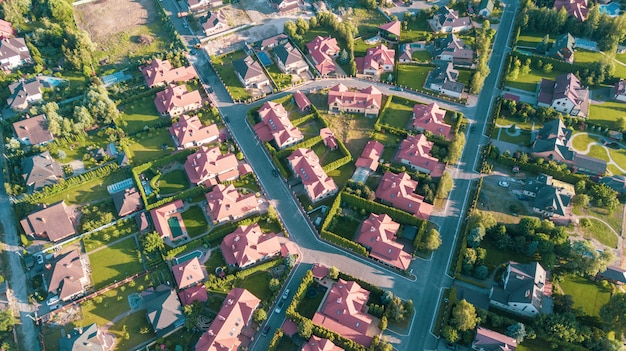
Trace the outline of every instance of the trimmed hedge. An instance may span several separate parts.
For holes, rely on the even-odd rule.
[[[544,173],[551,176],[556,179],[562,181],[572,184],[576,184],[579,180],[585,180],[588,178],[586,175],[578,174],[573,174],[568,170],[564,171],[551,168],[547,162],[541,165],[537,164],[525,163],[520,162],[516,159],[510,156],[500,155],[497,160],[499,163],[510,166],[518,166],[522,170],[523,170],[535,173]]]
[[[194,197],[201,194],[205,193],[206,188],[199,186],[193,188],[185,190],[176,194],[176,195],[164,198],[154,203],[150,204],[146,204],[145,208],[148,211],[155,208],[159,207],[173,201],[181,199]]]
[[[364,246],[360,244],[342,237],[338,235],[327,230],[323,229],[320,234],[322,238],[327,241],[335,244],[363,256],[368,256],[368,253]]]
[[[299,143],[295,145],[293,145],[289,147],[276,152],[275,156],[278,158],[282,158],[287,157],[294,151],[299,148],[305,148],[309,149],[315,145],[322,141],[322,140],[321,136],[317,135],[317,136],[310,138]]]
[[[351,162],[353,158],[349,155],[343,157],[328,164],[324,166],[323,167],[324,173],[328,173],[337,169]]]
[[[298,119],[292,121],[292,125],[295,126],[305,123],[315,118],[319,118],[318,117],[315,113],[312,113]]]

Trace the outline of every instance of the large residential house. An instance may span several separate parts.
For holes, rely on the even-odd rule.
[[[458,11],[451,9],[446,6],[444,6],[437,11],[429,22],[433,30],[433,31],[443,33],[455,33],[470,29],[471,27],[471,22],[469,17],[459,17]]]
[[[198,256],[193,258],[193,259],[185,261],[176,265],[172,266],[172,271],[177,285],[180,290],[196,285],[204,281],[208,278],[207,270],[205,266],[199,262]]]
[[[398,42],[400,38],[401,32],[401,22],[397,20],[389,22],[378,27],[378,33],[379,37],[387,41],[394,42]]]
[[[382,92],[373,86],[368,87],[360,90],[351,90],[341,83],[332,87],[331,87],[328,93],[328,109],[330,113],[337,113],[341,112],[365,114],[367,116],[377,116],[380,112],[382,101]]]
[[[374,140],[367,141],[367,143],[362,153],[354,165],[358,168],[363,168],[371,172],[375,172],[378,166],[380,157],[381,157],[384,148],[383,144],[379,142]]]
[[[556,76],[556,80],[551,80],[543,78],[540,84],[537,105],[541,107],[552,107],[558,112],[580,117],[587,117],[588,113],[589,97],[589,90],[581,86],[579,79],[572,73]]]
[[[61,165],[52,158],[48,150],[42,153],[22,160],[22,174],[29,192],[37,191],[47,186],[57,184],[63,177],[63,171]]]
[[[20,80],[9,85],[10,96],[7,99],[7,104],[9,108],[17,112],[26,111],[34,104],[41,102],[43,99],[42,89],[44,86],[41,77],[37,77],[29,80],[20,79]]]
[[[527,181],[521,194],[531,198],[532,211],[546,218],[561,217],[566,216],[571,200],[575,193],[573,185],[557,181],[550,176],[541,173],[536,179],[527,180]]]
[[[56,255],[51,263],[46,266],[46,273],[45,271],[47,289],[48,293],[57,297],[62,301],[69,301],[81,295],[85,292],[85,288],[89,285],[89,276],[87,271],[87,267],[82,260],[81,255],[78,249]]]
[[[517,346],[517,340],[509,336],[481,327],[477,327],[476,335],[472,343],[472,350],[481,351],[515,351]]]
[[[453,33],[449,33],[446,37],[437,39],[434,40],[433,55],[434,59],[442,61],[452,62],[453,66],[471,67],[474,63],[474,51]]]
[[[622,102],[626,102],[626,80],[622,79],[617,82],[616,82],[614,86],[613,95],[614,99]]]
[[[268,101],[259,108],[258,112],[261,122],[254,129],[260,136],[264,133],[263,129],[265,129],[272,138],[280,150],[298,143],[304,139],[302,132],[296,127],[294,127],[289,119],[288,113],[282,104]]]
[[[143,201],[141,195],[136,187],[131,187],[111,194],[117,213],[119,217],[124,217],[128,215],[143,209]]]
[[[231,153],[223,154],[218,146],[210,147],[202,146],[199,150],[187,157],[184,167],[190,182],[197,185],[202,184],[208,184],[212,185],[216,184],[215,178],[221,182],[235,179],[239,177],[238,165],[238,161],[235,155]]]
[[[107,334],[100,332],[96,323],[93,323],[85,327],[74,328],[68,333],[59,339],[59,351],[107,351],[113,348],[115,340],[112,334]]]
[[[428,220],[433,210],[433,205],[424,202],[424,197],[415,193],[418,182],[411,179],[409,175],[405,172],[398,174],[390,172],[386,172],[383,177],[375,193],[376,198],[392,205],[392,206],[405,211],[419,218]]]
[[[208,302],[208,294],[206,289],[204,285],[199,285],[197,286],[190,287],[179,292],[179,298],[182,304],[185,306],[193,304],[196,302]]]
[[[32,63],[32,58],[26,44],[25,40],[22,38],[5,38],[0,41],[0,69],[7,72],[26,64]]]
[[[557,37],[555,42],[551,48],[548,52],[548,56],[569,63],[573,65],[574,61],[575,39],[570,33],[566,33]]]
[[[269,80],[264,73],[262,68],[259,62],[255,61],[251,56],[248,56],[243,59],[237,60],[233,62],[233,66],[236,74],[238,78],[242,84],[245,88],[257,88],[259,89],[265,86],[269,86],[270,84]]]
[[[29,214],[19,222],[26,235],[36,239],[45,239],[52,242],[56,242],[75,234],[75,230],[73,220],[74,218],[68,214],[69,210],[62,200],[61,202],[51,205],[46,205],[40,210]]]
[[[386,72],[393,72],[395,60],[395,51],[387,48],[384,44],[381,44],[376,47],[367,49],[365,57],[359,57],[355,59],[358,72],[362,74],[371,75],[379,75]]]
[[[157,337],[161,337],[170,333],[177,328],[185,324],[186,318],[175,290],[164,284],[152,288],[148,288],[141,293],[146,310],[146,317]]]
[[[193,66],[186,66],[177,68],[173,68],[171,64],[168,60],[161,60],[155,57],[150,63],[144,66],[140,67],[140,69],[143,75],[147,85],[151,88],[172,83],[178,83],[185,82],[198,77],[196,72]]]
[[[294,92],[293,97],[294,101],[298,107],[299,111],[302,113],[310,111],[312,109],[312,105],[310,101],[307,97],[302,91],[298,90]]]
[[[439,135],[447,139],[450,137],[451,126],[444,122],[446,111],[440,108],[438,104],[435,102],[427,105],[423,104],[416,104],[414,105],[411,123],[412,128],[418,131],[427,131],[435,135]]]
[[[429,73],[425,84],[427,89],[433,90],[445,95],[447,95],[456,98],[461,98],[465,86],[461,83],[457,82],[459,72],[453,68],[453,62],[446,62],[438,65],[434,70]]]
[[[46,116],[43,114],[32,117],[26,115],[24,119],[23,119],[12,124],[17,138],[23,145],[44,145],[54,140],[54,137],[48,127],[48,122]]]
[[[477,8],[477,11],[479,15],[485,18],[486,18],[490,17],[494,10],[495,5],[494,0],[482,0]]]
[[[263,51],[277,47],[279,45],[285,44],[289,42],[287,35],[283,33],[267,38],[258,41],[254,43],[255,49]]]
[[[527,317],[532,317],[536,316],[540,313],[551,313],[552,303],[544,303],[544,300],[550,299],[552,287],[546,276],[546,272],[542,266],[536,262],[525,264],[510,261],[503,275],[502,281],[494,282],[490,292],[490,304],[515,314]]]
[[[251,193],[244,195],[239,193],[237,189],[231,184],[227,186],[218,183],[210,192],[206,194],[207,204],[207,213],[213,222],[220,223],[222,222],[236,220],[245,216],[259,211],[259,206],[255,194]]]
[[[244,288],[233,288],[227,295],[219,312],[207,331],[203,333],[195,346],[195,351],[215,351],[238,350],[242,347],[247,347],[250,343],[250,337],[241,335],[253,335],[254,331],[250,325],[254,311],[261,305],[261,300]]]
[[[344,351],[344,349],[337,346],[332,342],[328,339],[322,338],[312,335],[308,342],[304,345],[300,351]]]
[[[294,151],[287,159],[295,176],[301,179],[308,197],[314,203],[337,193],[338,187],[332,178],[327,175],[323,169],[315,152],[309,149],[299,148]]]
[[[431,152],[434,142],[430,142],[424,134],[420,134],[416,136],[409,135],[406,139],[402,141],[394,159],[395,161],[406,165],[411,168],[420,172],[428,174],[432,177],[441,177],[445,168],[443,164],[439,163],[438,159],[432,156]]]
[[[370,256],[382,262],[402,270],[407,270],[413,257],[410,253],[403,251],[404,245],[396,241],[396,236],[400,227],[399,223],[394,222],[390,216],[386,214],[377,214],[371,213],[369,217],[362,224],[356,241],[367,248]]]
[[[618,266],[608,266],[604,272],[599,272],[596,276],[600,279],[604,279],[618,285],[622,285],[626,283],[626,270]]]
[[[272,7],[282,13],[292,11],[290,10],[298,9],[300,4],[300,0],[270,0]]]
[[[306,44],[306,46],[318,72],[322,75],[327,75],[336,71],[336,65],[332,59],[340,53],[340,49],[335,38],[317,36],[314,40]]]
[[[212,124],[207,126],[202,125],[200,119],[196,116],[191,116],[182,114],[177,122],[172,124],[169,129],[172,138],[177,148],[184,149],[195,147],[210,143],[218,139],[220,135],[219,130],[216,124]]]
[[[267,259],[281,254],[281,245],[277,236],[273,233],[263,233],[259,224],[255,224],[244,226],[240,226],[234,231],[223,238],[220,247],[226,263],[232,267],[245,268]]]
[[[152,219],[155,229],[161,238],[173,241],[180,239],[184,237],[188,237],[186,228],[182,218],[181,213],[185,207],[183,201],[179,199],[157,208],[150,211],[150,215]]]
[[[198,90],[194,90],[188,93],[186,85],[175,85],[171,84],[164,90],[157,93],[154,102],[159,113],[163,116],[175,117],[187,112],[198,110],[202,107],[202,98]]]
[[[15,36],[15,31],[10,22],[0,19],[0,39],[4,39],[11,38]]]
[[[309,70],[309,67],[299,50],[293,46],[289,43],[285,43],[287,44],[277,46],[273,51],[273,54],[275,58],[277,65],[282,72],[286,74],[301,74]]]
[[[367,333],[373,320],[372,316],[366,313],[368,300],[370,292],[362,288],[357,282],[339,279],[330,289],[321,307],[315,314],[312,319],[313,323],[324,327],[344,337],[354,341],[366,347],[371,344],[372,337]]]
[[[207,14],[203,21],[201,25],[206,36],[223,31],[229,27],[228,24],[227,19],[225,15],[221,9],[216,11],[212,11]]]
[[[555,0],[554,7],[558,12],[561,8],[565,8],[568,15],[574,18],[580,22],[584,22],[587,18],[589,10],[587,0]]]
[[[620,175],[612,175],[614,176],[610,176],[602,177],[599,182],[608,186],[614,190],[621,194],[626,194],[626,176]]]

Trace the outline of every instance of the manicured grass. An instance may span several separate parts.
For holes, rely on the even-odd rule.
[[[186,174],[184,170],[178,169],[166,173],[162,175],[159,179],[158,183],[160,192],[163,195],[174,194],[189,188],[190,184]]]
[[[544,78],[551,79],[555,79],[556,76],[562,73],[555,70],[549,73],[544,72],[536,69],[532,69],[530,73],[526,75],[520,73],[515,81],[506,80],[505,85],[515,88],[531,92],[535,92],[537,88],[537,84]]]
[[[420,90],[424,89],[424,85],[429,73],[434,68],[430,66],[410,65],[398,65],[397,72],[397,83],[402,86],[406,86],[415,89]]]
[[[307,318],[312,319],[315,313],[319,307],[323,299],[324,295],[325,294],[320,291],[319,290],[315,298],[310,298],[305,295],[296,307],[296,311],[300,313],[303,317]],[[315,288],[319,288],[319,283],[312,283],[311,287]]]
[[[83,238],[83,243],[85,250],[87,253],[110,242],[121,238],[131,234],[137,230],[137,226],[134,219],[125,219],[127,220],[117,222],[116,225],[104,229],[92,234],[87,237]]]
[[[573,213],[576,215],[584,215],[593,216],[602,220],[608,223],[615,232],[620,233],[622,232],[622,216],[624,208],[624,205],[620,203],[618,207],[613,213],[609,213],[607,209],[591,206],[582,208],[584,207],[575,206],[573,209]]]
[[[320,159],[320,165],[324,166],[343,157],[343,154],[339,148],[331,151],[328,147],[326,147],[322,141],[313,146],[312,149]]]
[[[608,127],[612,129],[616,128],[616,121],[618,117],[626,117],[626,104],[621,102],[611,101],[607,101],[600,104],[589,104],[589,120],[596,124]]]
[[[218,267],[222,267],[226,266],[226,263],[223,256],[222,252],[218,249],[211,250],[211,254],[209,258],[205,263],[205,267],[207,268],[207,272],[215,274],[215,269]]]
[[[380,43],[375,44],[371,45],[367,44],[364,40],[355,40],[354,45],[354,53],[355,57],[358,57],[365,56],[367,49],[372,48],[380,44]],[[366,38],[364,39],[369,39],[367,38]]]
[[[206,218],[201,207],[197,205],[193,205],[187,210],[181,214],[184,223],[190,237],[195,237],[207,231],[208,231],[208,223]]]
[[[82,303],[82,320],[75,322],[76,326],[87,326],[95,322],[101,327],[117,316],[129,310],[128,296],[134,293],[138,293],[141,286],[147,288],[151,286],[149,278],[146,280],[147,275],[139,278],[135,283],[135,287],[130,286],[132,282],[124,285],[115,289],[110,290],[101,295],[103,298],[102,302],[98,303],[94,299],[90,299],[88,303]],[[145,309],[144,316],[145,318]]]
[[[301,347],[296,344],[291,338],[286,335],[283,335],[279,341],[277,345],[276,350],[287,351],[297,351],[301,350]]]
[[[408,23],[407,30],[402,30],[401,35],[401,42],[406,43],[414,42],[416,41],[425,40],[427,35],[430,33],[432,34],[432,31],[427,21],[429,19],[424,15],[420,15],[420,16],[412,20]]]
[[[270,75],[276,84],[277,89],[282,89],[291,86],[292,82],[292,74],[285,74],[280,71],[276,64],[271,65],[266,67]]]
[[[586,228],[579,227],[585,238],[590,238],[598,240],[602,244],[612,248],[617,248],[618,244],[618,238],[607,226],[607,225],[598,220],[594,218],[589,218],[591,225],[590,227]]]
[[[242,51],[235,51],[237,52],[211,58],[212,61],[215,68],[224,82],[231,95],[234,100],[245,100],[250,98],[251,96],[241,84],[234,71],[233,65],[233,61],[244,58],[246,54]]]
[[[460,83],[464,84],[465,86],[469,86],[472,74],[473,74],[473,71],[466,69],[459,69],[459,75],[457,81]]]
[[[538,35],[527,34],[523,35],[520,35],[516,44],[518,46],[532,47],[533,49],[544,39],[542,38],[546,35]]]
[[[120,106],[119,107],[120,111],[123,111],[121,115],[121,119],[126,122],[127,125],[122,127],[127,133],[132,133],[144,130],[144,127],[151,127],[157,124],[162,123],[166,120],[160,116],[154,104],[154,98],[153,94],[139,99]]]
[[[423,51],[413,51],[412,54],[412,58],[420,62],[429,62],[432,60],[432,56],[430,52],[425,50],[421,50]]]
[[[119,181],[123,180],[129,177],[127,173],[123,170],[119,170],[103,178],[95,179],[86,182],[74,188],[46,198],[41,202],[48,204],[52,204],[64,200],[66,204],[71,205],[83,204],[88,202],[97,201],[110,198],[107,190],[107,186]]]
[[[242,178],[239,178],[233,182],[233,185],[237,188],[245,188],[250,190],[254,192],[258,192],[260,191],[260,187],[256,181],[256,180],[252,174],[250,174]],[[202,195],[202,198],[204,198],[204,195]]]
[[[593,142],[598,142],[599,138],[595,136],[592,136],[588,134],[577,133],[573,135],[572,140],[572,146],[575,150],[580,152],[586,150],[588,145]]]
[[[530,121],[526,121],[520,120],[516,118],[510,118],[505,116],[501,116],[496,120],[496,124],[500,126],[509,126],[514,124],[518,127],[524,131],[526,131],[530,132],[532,128],[532,122]],[[535,124],[535,130],[541,129],[541,125]]]
[[[149,133],[141,133],[131,138],[131,142],[129,146],[130,156],[134,164],[137,165],[166,156],[171,154],[174,147],[172,139],[167,128],[163,128]],[[167,149],[162,148],[166,145]]]
[[[97,290],[116,281],[121,280],[129,276],[142,270],[142,266],[138,259],[137,255],[139,251],[134,239],[129,238],[118,243],[93,253],[89,255],[90,264],[92,269],[91,279],[93,287]]]
[[[595,52],[583,49],[576,49],[574,55],[574,62],[577,63],[591,63],[600,62],[604,56],[599,52]]]
[[[336,234],[349,240],[354,240],[360,223],[354,219],[346,216],[335,216],[329,225],[328,230]]]
[[[349,163],[333,171],[327,173],[328,177],[332,177],[336,184],[339,189],[342,189],[348,181],[354,172],[356,168],[353,163]]]
[[[146,318],[146,313],[144,309],[133,313],[121,319],[108,330],[117,337],[116,350],[128,350],[135,346],[147,341],[154,337],[155,335],[152,331],[152,329]],[[124,325],[130,337],[128,340],[125,339],[123,329]],[[143,328],[147,328],[149,332],[145,334],[141,334],[140,332]]]
[[[480,247],[484,248],[487,252],[484,264],[489,268],[490,272],[497,267],[502,264],[512,260],[518,262],[522,263],[526,263],[530,262],[534,259],[520,253],[516,252],[507,251],[498,249],[492,242],[490,238],[486,238],[481,242]]]
[[[412,117],[413,108],[416,103],[417,102],[395,96],[393,96],[391,102],[387,108],[382,112],[380,119],[380,123],[389,125],[393,127],[401,129],[405,129],[409,122]]]
[[[592,145],[589,149],[589,153],[587,155],[607,161],[609,161],[608,154],[606,148],[603,147],[599,145]]]
[[[260,271],[246,277],[242,281],[237,284],[237,287],[245,288],[252,293],[262,301],[270,303],[272,297],[272,293],[269,289],[269,273],[264,271]]]
[[[518,135],[517,136],[513,136],[509,135],[506,131],[508,129],[504,128],[500,128],[501,130],[499,134],[499,140],[511,143],[518,145],[530,146],[530,134],[526,132],[522,132]]]
[[[298,127],[306,139],[310,138],[311,137],[319,135],[319,131],[323,128],[323,125],[316,119],[312,119],[314,120],[311,120],[306,123],[299,126]]]
[[[610,300],[611,293],[609,290],[585,278],[574,275],[567,275],[559,285],[563,290],[565,294],[571,295],[574,301],[574,308],[581,307],[585,313],[591,316],[598,316],[599,309]]]

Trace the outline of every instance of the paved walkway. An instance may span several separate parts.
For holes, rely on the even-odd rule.
[[[626,169],[623,168],[619,165],[613,160],[609,149],[603,144],[599,142],[593,142],[588,144],[585,150],[580,150],[575,148],[573,142],[576,137],[583,135],[587,135],[591,136],[602,137],[601,135],[584,132],[582,133],[578,133],[572,136],[570,141],[572,146],[570,147],[577,152],[584,155],[588,154],[590,152],[590,148],[594,145],[597,145],[601,147],[606,151],[608,159],[607,165],[612,165],[618,169],[621,173],[626,173]]]

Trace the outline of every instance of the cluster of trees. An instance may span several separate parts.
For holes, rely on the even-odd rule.
[[[496,31],[490,28],[490,23],[487,19],[483,24],[482,28],[478,29],[475,29],[476,35],[476,50],[478,55],[478,61],[476,70],[472,76],[470,84],[470,92],[474,94],[479,93],[483,86],[485,80],[491,71],[488,66],[489,54],[492,42]]]
[[[468,223],[467,246],[463,251],[463,257],[461,267],[461,272],[466,275],[471,275],[478,279],[487,279],[489,272],[488,267],[484,263],[487,253],[486,249],[479,247],[486,234],[486,230],[490,229],[496,226],[497,223],[493,216],[489,213],[483,212],[476,210],[471,215]]]
[[[114,209],[112,203],[104,202],[94,204],[90,204],[82,206],[80,210],[82,214],[81,219],[81,232],[88,232],[113,221],[115,217],[113,213]]]
[[[392,293],[393,292],[386,290],[381,297],[381,301],[385,307],[384,316],[386,320],[393,321],[403,321],[411,315],[413,311],[414,306],[412,300],[404,301],[397,296]]]
[[[614,190],[605,184],[600,184],[583,180],[582,180],[575,184],[576,195],[574,196],[573,201],[574,205],[586,207],[591,204],[595,206],[607,209],[611,213],[618,209],[620,203],[618,199],[619,195],[617,191]]]
[[[441,335],[443,337],[448,341],[454,343],[462,339],[469,342],[472,340],[473,331],[481,320],[474,306],[464,299],[457,302],[455,306],[453,307],[451,316],[442,330]]]
[[[525,122],[528,121],[533,121],[543,123],[557,119],[562,118],[562,114],[551,107],[536,107],[536,108],[529,104],[524,102],[518,103],[512,100],[503,100],[501,104],[501,116],[508,116]],[[522,66],[526,68],[526,65]]]

